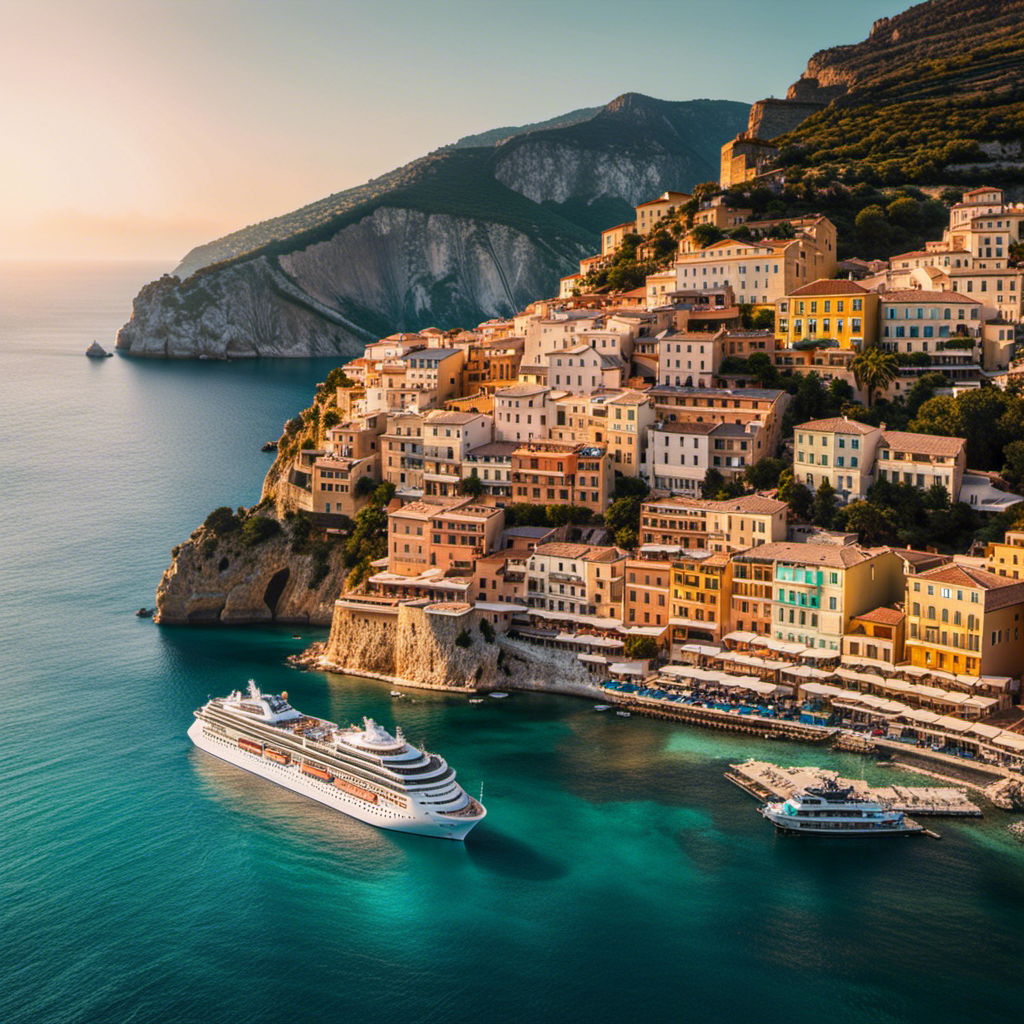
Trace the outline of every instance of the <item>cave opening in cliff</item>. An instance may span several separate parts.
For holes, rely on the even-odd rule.
[[[276,619],[277,606],[290,577],[290,569],[286,567],[280,570],[271,577],[264,592],[263,601]]]

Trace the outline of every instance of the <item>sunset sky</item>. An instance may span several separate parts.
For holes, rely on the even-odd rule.
[[[895,13],[907,4],[867,0],[843,4],[818,0],[716,0],[616,0],[386,0],[333,2],[217,2],[0,0],[0,258],[179,258],[192,246],[359,183],[473,132],[540,120],[633,90],[666,99],[717,98],[747,101],[784,93],[817,48],[864,39],[874,18]]]

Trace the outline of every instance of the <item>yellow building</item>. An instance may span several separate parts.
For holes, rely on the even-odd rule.
[[[934,668],[956,674],[1020,676],[1024,662],[1024,637],[1021,633],[1024,610],[1024,583],[967,565],[954,563],[907,578],[905,607],[907,618],[906,652],[911,665]]]
[[[673,559],[670,594],[670,624],[673,656],[677,655],[682,644],[694,642],[718,642],[729,629],[733,569],[730,557],[727,553],[695,550]]]
[[[861,659],[866,663],[881,662],[893,667],[905,660],[905,615],[901,609],[883,606],[852,617],[843,639],[843,655],[853,659]]]
[[[611,256],[618,248],[626,235],[636,231],[636,222],[626,222],[601,231],[601,251],[604,256]]]
[[[997,575],[1017,580],[1022,578],[1021,574],[1024,570],[1024,531],[1007,531],[1003,542],[994,542],[987,545],[985,551],[986,564],[989,571]]]
[[[636,232],[642,235],[649,234],[660,220],[690,200],[691,194],[675,191],[666,191],[656,199],[641,204],[636,207],[636,215],[635,228]]]
[[[786,347],[805,339],[818,340],[831,339],[836,341],[840,349],[860,349],[876,345],[878,338],[879,306],[879,293],[867,290],[855,281],[820,279],[789,292],[776,301],[776,335],[778,342]]]

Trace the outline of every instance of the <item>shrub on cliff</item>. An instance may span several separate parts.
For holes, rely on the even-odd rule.
[[[482,619],[479,626],[480,631],[487,643],[493,643],[495,638],[495,631],[493,626],[488,619]]]
[[[310,546],[310,550],[312,569],[310,580],[308,584],[309,589],[317,589],[330,572],[330,556],[333,546],[326,540],[316,540]]]
[[[239,519],[230,507],[222,506],[211,512],[206,518],[203,524],[204,529],[213,534],[220,536],[233,532],[241,526]]]
[[[264,516],[256,515],[247,519],[242,526],[240,533],[241,540],[244,546],[251,548],[282,532],[281,524],[275,519]]]
[[[462,648],[469,648],[472,643],[472,639],[469,633],[465,628],[457,636],[454,642],[455,646]]]

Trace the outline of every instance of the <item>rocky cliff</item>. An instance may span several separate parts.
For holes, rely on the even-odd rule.
[[[117,335],[120,352],[144,357],[353,355],[367,339],[428,326],[455,327],[515,311],[536,298],[556,293],[558,278],[572,271],[581,257],[597,250],[597,230],[629,216],[635,203],[670,188],[687,188],[715,176],[718,146],[741,128],[749,109],[744,104],[704,100],[673,104],[629,93],[596,112],[580,111],[510,137],[498,130],[494,144],[444,149],[363,185],[326,198],[294,212],[238,231],[190,252],[173,274],[145,287],[134,301],[132,317]]]
[[[238,533],[219,538],[203,526],[174,552],[172,564],[164,573],[157,590],[157,611],[153,620],[168,625],[236,625],[278,622],[326,626],[331,622],[335,598],[344,586],[346,573],[339,549],[330,554],[325,576],[311,554],[293,552],[291,538],[283,532],[249,548]]]
[[[594,678],[574,656],[562,652],[540,648],[499,635],[489,641],[480,626],[483,615],[466,605],[423,602],[399,606],[390,613],[366,612],[342,602],[336,606],[327,644],[313,649],[306,663],[312,667],[348,674],[377,676],[404,685],[438,689],[480,690],[525,689],[599,697],[601,693]],[[465,646],[455,643],[461,635]]]
[[[481,318],[509,314],[546,292],[569,261],[587,253],[587,246],[567,241],[557,248],[509,225],[381,206],[366,217],[341,229],[328,239],[282,255],[261,255],[187,278],[165,277],[143,289],[134,301],[132,318],[118,333],[117,348],[130,355],[167,357],[356,356],[367,340],[436,323],[446,326],[479,322]]]

